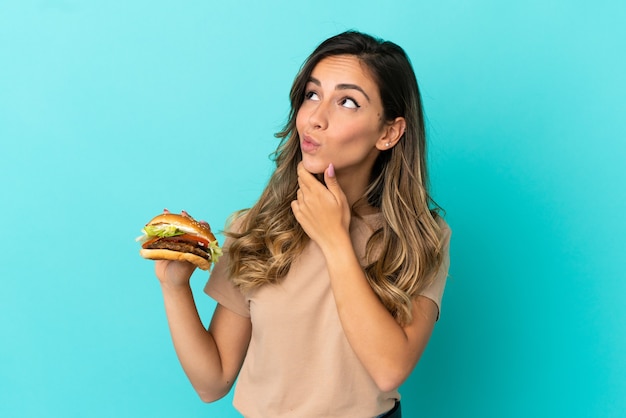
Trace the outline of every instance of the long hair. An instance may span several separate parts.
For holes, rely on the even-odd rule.
[[[411,300],[433,281],[442,260],[438,208],[429,195],[426,161],[426,142],[421,97],[412,65],[403,49],[391,42],[381,40],[360,32],[348,31],[330,38],[321,43],[305,61],[295,79],[290,92],[291,109],[284,129],[275,136],[281,140],[272,157],[277,166],[259,199],[253,207],[239,213],[236,229],[225,233],[234,239],[229,249],[230,257],[229,273],[233,283],[243,291],[249,291],[263,285],[278,282],[287,274],[293,261],[302,251],[309,239],[291,212],[291,202],[296,199],[298,185],[296,168],[302,158],[299,135],[296,128],[296,116],[304,100],[305,87],[315,66],[326,57],[340,55],[356,56],[369,70],[378,87],[384,111],[384,120],[390,121],[402,116],[406,122],[405,134],[394,147],[379,154],[372,171],[369,186],[361,200],[379,209],[383,219],[382,226],[375,231],[367,243],[365,274],[372,288],[385,306],[401,325],[411,322]]]

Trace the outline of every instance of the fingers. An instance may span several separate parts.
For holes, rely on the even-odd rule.
[[[306,170],[306,169],[301,161],[297,167],[298,183],[300,188],[307,189],[312,189],[318,187],[323,188],[323,185],[314,174]],[[331,162],[324,172],[324,176],[325,182],[329,177],[336,180],[334,167]],[[335,184],[337,184],[335,180]]]
[[[298,200],[293,200],[291,203],[292,212],[293,212],[297,220],[299,221],[300,209]]]
[[[342,189],[337,180],[334,166],[331,162],[324,172],[324,182],[326,187],[312,174],[305,169],[303,163],[301,162],[297,166],[298,182],[299,188],[297,194],[297,199],[300,200],[304,197],[316,195],[318,198],[330,191],[336,202],[342,202],[344,199],[344,194]]]
[[[160,282],[172,286],[187,285],[196,266],[188,262],[181,261],[161,260],[155,260],[155,269],[156,275]]]
[[[336,236],[338,229],[348,230],[350,221],[350,213],[348,201],[336,178],[334,166],[330,164],[324,172],[325,185],[303,167],[301,162],[297,168],[299,186],[295,198],[291,203],[291,209],[296,219],[309,237],[320,245],[330,242],[329,237]]]
[[[337,200],[341,200],[342,196],[343,196],[343,192],[339,184],[335,175],[335,171],[332,162],[325,171],[324,174],[324,179],[327,187],[335,197]]]
[[[306,170],[302,162],[300,162],[297,167],[298,184],[300,189],[309,189],[319,183],[313,174]]]

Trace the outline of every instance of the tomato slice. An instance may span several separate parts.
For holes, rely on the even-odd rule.
[[[161,238],[157,237],[151,239],[145,242],[141,247],[145,248],[152,243],[159,240],[183,241],[193,243],[201,247],[209,248],[209,241],[203,238],[194,235],[188,234],[177,235],[177,236]]]
[[[209,246],[209,241],[203,238],[194,235],[188,234],[185,234],[174,237],[171,238],[175,239],[178,238],[178,240],[194,242],[198,244],[200,246],[208,248]]]

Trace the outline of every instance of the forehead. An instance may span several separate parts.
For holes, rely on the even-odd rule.
[[[311,77],[321,82],[323,86],[331,88],[339,84],[356,84],[372,93],[377,92],[378,87],[368,67],[358,57],[351,55],[339,55],[327,57],[318,62],[311,73]]]

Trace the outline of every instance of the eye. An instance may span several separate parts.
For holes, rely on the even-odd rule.
[[[360,108],[360,105],[354,99],[347,97],[345,98],[344,98],[340,101],[340,105],[344,107],[352,109],[356,109]]]
[[[318,101],[320,99],[315,91],[309,91],[305,93],[305,99],[308,100]]]

